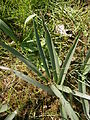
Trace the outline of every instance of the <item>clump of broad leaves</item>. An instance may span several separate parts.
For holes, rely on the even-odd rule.
[[[46,25],[43,18],[42,19],[43,26],[45,33],[45,41],[48,49],[48,53],[50,58],[51,66],[53,68],[49,68],[48,65],[47,59],[45,55],[44,51],[42,47],[37,28],[36,19],[35,17],[39,17],[35,15],[37,14],[33,14],[26,19],[25,24],[26,25],[32,18],[33,20],[34,30],[36,38],[37,45],[40,55],[46,74],[46,76],[43,75],[42,72],[33,65],[31,61],[26,58],[20,53],[16,50],[4,42],[3,41],[1,37],[0,44],[1,46],[9,51],[19,59],[26,64],[28,68],[34,72],[39,76],[39,78],[46,82],[47,84],[50,83],[49,85],[43,84],[42,84],[36,80],[26,75],[19,71],[8,68],[5,66],[0,66],[0,68],[4,70],[8,70],[14,73],[14,74],[30,84],[34,85],[39,88],[40,88],[45,91],[50,95],[55,96],[60,99],[59,100],[61,105],[61,112],[60,112],[62,120],[67,120],[69,119],[74,120],[78,120],[80,119],[80,115],[74,111],[71,105],[68,101],[68,100],[65,96],[64,97],[65,93],[70,94],[81,99],[84,113],[86,117],[87,120],[90,120],[89,109],[89,104],[90,96],[86,94],[86,85],[85,76],[90,70],[90,51],[89,49],[85,59],[85,60],[81,67],[81,72],[79,75],[80,80],[78,83],[79,88],[78,91],[70,89],[70,87],[69,86],[65,86],[64,83],[66,79],[65,78],[71,62],[74,53],[79,40],[79,35],[80,37],[81,30],[78,31],[78,34],[75,39],[74,42],[66,56],[65,60],[63,63],[62,68],[60,68],[60,59],[57,54],[52,40],[51,39],[50,34]],[[17,38],[12,31],[5,22],[0,19],[0,29],[2,29],[10,38],[16,42],[17,42]],[[13,112],[6,117],[5,120],[12,120],[17,114],[19,110],[19,109]],[[2,105],[1,104],[0,112],[3,112],[8,110],[9,106],[6,104]],[[52,75],[53,77],[53,78],[51,77]]]

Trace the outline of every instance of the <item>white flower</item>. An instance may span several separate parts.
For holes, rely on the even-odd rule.
[[[55,29],[57,34],[58,33],[59,33],[64,36],[70,36],[71,38],[72,34],[67,34],[66,31],[69,31],[65,29],[63,24],[59,25],[61,24],[57,25],[56,24],[56,29]]]

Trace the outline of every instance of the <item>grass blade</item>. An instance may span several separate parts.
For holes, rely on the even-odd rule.
[[[67,55],[64,63],[60,72],[58,84],[59,84],[63,85],[65,78],[66,75],[70,65],[73,55],[77,45],[80,33],[80,31],[76,38],[73,45],[69,51]]]
[[[8,115],[4,120],[13,120],[13,119],[17,114],[18,111],[16,109],[15,111]]]
[[[17,38],[16,37],[9,26],[3,21],[0,19],[0,29],[2,29],[6,35],[7,35],[13,40],[16,42],[17,42]]]
[[[16,50],[8,45],[7,45],[1,41],[0,40],[0,45],[5,48],[18,58],[23,62],[26,64],[29,69],[34,71],[38,76],[39,74],[39,77],[47,82],[47,80],[37,68],[28,60],[21,54]]]
[[[36,38],[37,44],[41,58],[46,72],[47,76],[50,77],[49,71],[47,65],[45,58],[45,56],[42,48],[41,45],[38,33],[37,31],[35,19],[33,19],[34,29]]]
[[[79,120],[78,116],[75,114],[75,112],[68,101],[67,101],[59,90],[53,85],[51,85],[51,88],[52,90],[58,98],[59,98],[62,105],[65,109],[66,110],[66,114],[70,117],[68,118],[71,118],[71,120]]]
[[[43,19],[43,24],[45,32],[46,37],[46,41],[48,49],[51,62],[52,65],[53,75],[55,82],[57,82],[57,77],[56,68],[54,55],[53,51],[51,38],[48,30],[44,22],[44,21]]]

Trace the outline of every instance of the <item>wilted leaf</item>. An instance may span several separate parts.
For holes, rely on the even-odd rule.
[[[0,108],[0,113],[7,111],[9,108],[7,104],[3,104],[5,105],[1,105]]]
[[[33,14],[28,17],[27,18],[25,21],[25,26],[29,21],[30,23],[30,19],[31,21],[36,15],[37,14]]]

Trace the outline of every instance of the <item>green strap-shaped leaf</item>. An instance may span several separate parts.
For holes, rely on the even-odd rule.
[[[54,55],[53,51],[51,38],[48,30],[44,22],[44,21],[43,19],[43,24],[45,32],[46,38],[46,42],[48,49],[51,62],[52,66],[53,74],[53,76],[56,83],[58,78],[57,77],[56,68]]]
[[[83,100],[82,98],[82,104],[84,113],[87,119],[88,120],[90,120],[90,115],[89,110],[90,112],[89,102],[87,100]]]
[[[74,95],[75,96],[79,97],[83,99],[90,100],[90,95],[88,95],[84,93],[73,90],[73,92],[69,87],[62,85],[56,85],[57,88],[62,92],[63,92]]]
[[[51,87],[41,84],[37,81],[28,76],[27,76],[20,72],[15,70],[13,70],[14,73],[19,77],[20,77],[27,82],[39,88],[40,88],[46,92],[51,95],[55,95],[54,94],[50,88]]]
[[[80,78],[81,78],[82,82],[85,82],[85,78],[84,75],[86,75],[90,70],[90,50],[89,50],[86,56],[84,63],[81,67],[81,74],[82,74]],[[90,120],[90,116],[89,111],[90,111],[89,102],[86,100],[82,99],[82,103],[83,109],[87,119]],[[81,82],[78,83],[79,91],[82,92],[84,95],[86,92],[86,85],[81,83]]]
[[[84,63],[85,64],[81,66],[81,72],[84,74],[82,75],[86,75],[89,71],[90,73],[90,49],[89,49],[86,57]]]
[[[64,106],[62,105],[60,105],[60,109],[62,120],[69,120],[67,118],[67,114]],[[61,102],[60,101],[60,103],[61,103]]]
[[[54,55],[55,60],[56,70],[58,78],[59,78],[60,68],[61,61],[60,61],[55,49],[53,42],[52,43],[52,47]]]
[[[16,70],[13,70],[9,68],[2,66],[0,66],[0,69],[7,70],[11,71],[12,72],[16,75],[21,78],[25,81],[39,88],[40,88],[46,92],[51,95],[55,95],[54,94],[50,87],[42,84],[28,76],[23,74],[23,73]]]
[[[18,110],[15,110],[15,111],[8,115],[4,120],[13,120],[17,114]]]
[[[42,48],[41,45],[38,33],[37,31],[35,19],[33,19],[34,29],[36,38],[37,44],[39,50],[40,56],[42,60],[46,73],[49,78],[50,76],[49,72],[46,61],[45,59],[46,59]]]
[[[0,19],[0,29],[2,29],[5,33],[6,34],[13,40],[16,42],[17,42],[17,38],[16,37],[9,26],[3,21]]]
[[[21,54],[16,50],[8,45],[7,45],[1,41],[0,40],[0,45],[5,48],[18,58],[23,62],[26,64],[29,69],[34,71],[39,77],[47,82],[47,80],[37,68],[28,60]]]
[[[67,55],[61,70],[60,72],[58,84],[59,84],[63,85],[65,78],[66,75],[70,65],[73,55],[77,45],[80,33],[80,31],[76,38],[73,45],[72,46]]]
[[[66,111],[67,117],[68,115],[70,119],[73,120],[79,120],[79,119],[75,112],[68,101],[67,101],[59,90],[53,85],[51,85],[51,88],[52,90],[58,98],[59,98],[62,105],[65,109]]]

